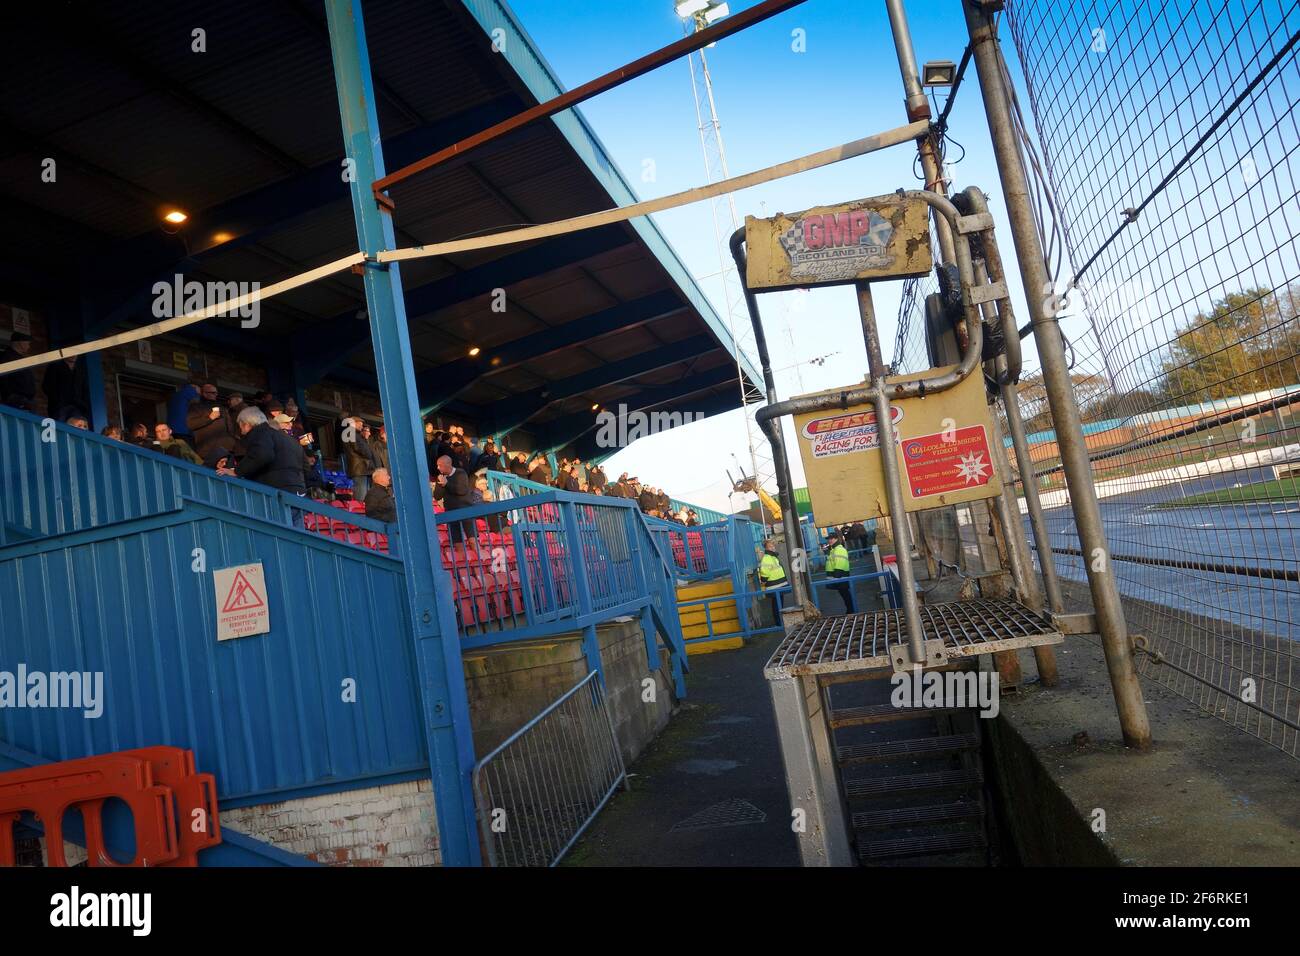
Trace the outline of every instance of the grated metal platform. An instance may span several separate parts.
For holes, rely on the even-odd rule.
[[[765,666],[764,674],[770,679],[892,667],[888,648],[907,643],[906,629],[901,610],[886,610],[818,619],[801,625],[786,636]],[[951,657],[968,657],[1028,647],[1062,643],[1064,638],[1049,618],[1011,600],[976,600],[920,606],[925,640],[941,639]]]

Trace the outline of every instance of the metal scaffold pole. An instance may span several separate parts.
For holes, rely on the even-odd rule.
[[[1150,747],[1151,734],[1097,497],[1062,338],[1056,316],[1046,308],[1050,282],[1028,192],[1026,175],[1016,139],[1004,88],[996,31],[990,18],[976,1],[962,0],[990,132],[1050,408],[1084,560],[1124,741],[1129,746],[1141,750]]]

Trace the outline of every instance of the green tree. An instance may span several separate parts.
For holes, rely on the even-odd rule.
[[[1169,404],[1185,404],[1256,392],[1296,383],[1299,379],[1295,349],[1300,346],[1295,306],[1300,303],[1300,296],[1289,287],[1276,292],[1259,286],[1231,294],[1217,301],[1209,314],[1199,313],[1185,327],[1177,332],[1162,363],[1162,391]]]

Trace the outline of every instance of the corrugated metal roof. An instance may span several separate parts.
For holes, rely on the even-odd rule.
[[[140,284],[173,267],[201,276],[267,282],[343,255],[356,248],[352,213],[340,188],[323,204],[291,210],[281,197],[340,163],[342,147],[324,13],[310,5],[233,0],[215,7],[192,0],[177,0],[161,9],[137,4],[102,4],[73,25],[58,8],[24,8],[8,18],[0,46],[8,71],[0,95],[0,112],[21,132],[0,143],[0,212],[12,227],[0,245],[14,272],[41,278],[51,296],[68,294],[79,274],[102,288]],[[667,289],[688,307],[685,311],[526,362],[509,372],[492,372],[461,399],[494,402],[575,371],[708,330],[719,341],[718,361],[727,361],[728,337],[700,291],[652,226],[642,221],[622,228],[628,243],[548,268],[514,270],[506,316],[485,309],[492,286],[476,279],[430,314],[411,314],[416,368],[434,370],[464,358],[467,342],[494,347]],[[570,112],[394,189],[398,243],[434,241],[493,230],[522,221],[548,221],[627,202],[632,193],[581,119]],[[385,141],[515,97],[526,106],[555,83],[522,33],[512,36],[508,57],[491,52],[482,10],[499,5],[467,0],[464,8],[415,0],[391,0],[366,6],[367,35]],[[264,305],[264,335],[299,335],[309,324],[364,308],[359,280],[344,275]],[[501,260],[528,263],[528,245],[402,265],[407,296],[429,283]],[[159,203],[174,203],[192,214],[192,239],[162,237],[158,229]],[[39,182],[39,161],[49,147],[67,155],[56,186]],[[236,241],[210,248],[212,231],[231,229]],[[206,52],[191,49],[195,26],[206,30]],[[489,124],[463,120],[453,139]],[[348,362],[356,371],[374,367],[358,352]]]

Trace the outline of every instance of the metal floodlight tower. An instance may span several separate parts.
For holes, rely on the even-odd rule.
[[[751,472],[757,488],[771,485],[775,480],[773,460],[763,449],[763,437],[754,419],[754,412],[766,397],[756,384],[746,380],[741,356],[753,356],[755,349],[740,282],[728,242],[740,223],[731,193],[709,200],[719,262],[725,320],[737,351],[737,378],[742,401]],[[730,177],[707,58],[703,49],[688,55],[697,121],[707,181],[713,183]],[[673,6],[688,36],[702,30],[730,14],[728,3],[717,0],[680,0]],[[760,500],[759,515],[766,533],[770,522]]]

